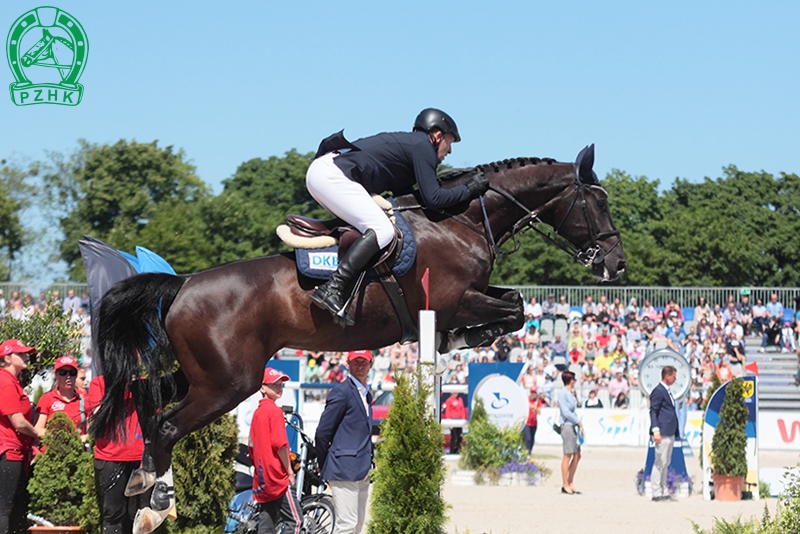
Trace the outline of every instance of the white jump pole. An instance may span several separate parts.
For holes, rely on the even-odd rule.
[[[430,365],[432,369],[435,369],[437,356],[436,347],[436,315],[435,311],[429,310],[419,310],[419,360],[421,364]],[[441,387],[439,377],[432,373],[434,380],[434,389],[433,400],[434,414],[438,422],[440,419],[440,401]]]

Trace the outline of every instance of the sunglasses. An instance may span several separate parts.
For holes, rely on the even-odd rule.
[[[75,370],[59,370],[57,373],[58,375],[63,377],[66,376],[76,377],[79,371]]]

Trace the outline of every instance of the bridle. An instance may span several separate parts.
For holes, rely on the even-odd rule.
[[[599,232],[590,215],[584,191],[588,187],[601,187],[596,179],[588,184],[580,180],[578,171],[576,167],[574,189],[568,190],[574,193],[569,207],[557,226],[553,227],[553,233],[542,231],[539,226],[549,226],[540,219],[537,211],[529,209],[512,195],[499,187],[490,184],[488,189],[502,196],[521,209],[527,214],[517,221],[511,229],[509,238],[514,240],[514,247],[509,251],[502,250],[495,241],[484,202],[484,195],[479,196],[484,222],[484,229],[459,216],[442,209],[427,208],[421,205],[414,205],[394,208],[399,211],[418,209],[434,211],[444,215],[462,224],[485,238],[492,254],[492,263],[498,255],[508,256],[517,252],[521,245],[520,236],[532,229],[585,267],[602,264],[607,254],[614,250],[621,242],[620,231]],[[589,238],[579,248],[560,235],[560,230],[579,199],[589,233]],[[597,242],[612,236],[617,236],[617,240],[606,253]],[[564,193],[560,193],[544,205],[540,211],[544,211],[553,203],[561,198]]]
[[[593,186],[600,187],[599,182],[590,184],[585,183],[578,178],[577,168],[574,188],[569,191],[574,192],[569,207],[557,225],[553,227],[554,234],[542,230],[538,227],[546,224],[540,219],[537,211],[529,209],[508,192],[491,184],[488,189],[502,196],[524,211],[526,215],[516,222],[510,231],[510,236],[514,241],[514,245],[511,251],[504,251],[496,244],[485,206],[483,194],[479,197],[484,218],[485,236],[494,255],[510,255],[518,251],[521,245],[520,236],[532,228],[547,240],[568,254],[574,259],[586,267],[603,263],[607,254],[621,243],[620,232],[616,230],[600,233],[590,215],[585,193],[585,188]],[[579,247],[574,246],[571,242],[561,236],[560,231],[576,204],[580,198],[580,204],[589,233],[589,239]],[[617,235],[617,240],[606,253],[599,245],[598,241],[605,239]],[[553,198],[545,204],[544,208],[561,198],[563,193]]]

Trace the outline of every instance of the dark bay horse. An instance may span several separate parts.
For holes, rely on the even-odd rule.
[[[402,332],[392,305],[379,283],[366,285],[353,304],[354,327],[336,327],[330,314],[313,305],[309,295],[316,282],[299,275],[292,253],[228,263],[193,275],[142,274],[123,280],[108,290],[100,306],[98,354],[105,377],[105,397],[91,429],[95,435],[113,436],[121,426],[126,391],[132,391],[147,445],[141,469],[130,478],[128,494],[143,492],[170,468],[172,447],[183,436],[206,425],[232,409],[259,389],[265,364],[280,348],[338,351],[380,348],[397,342]],[[430,307],[437,312],[440,351],[487,345],[500,335],[517,330],[524,324],[523,304],[519,293],[489,286],[497,247],[531,224],[542,222],[551,227],[578,258],[603,280],[614,280],[626,267],[625,255],[609,212],[607,196],[592,170],[593,146],[583,150],[574,164],[545,159],[520,158],[449,173],[453,184],[462,183],[476,172],[484,172],[492,186],[484,197],[442,212],[421,209],[413,194],[396,199],[414,232],[418,246],[416,263],[399,281],[413,317],[426,304],[419,278],[430,268]],[[150,532],[153,521],[138,524],[136,532]],[[176,398],[174,384],[176,380],[187,387]],[[161,411],[172,400],[180,401],[174,407]]]

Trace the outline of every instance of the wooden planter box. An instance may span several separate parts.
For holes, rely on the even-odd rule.
[[[28,530],[33,534],[82,534],[83,531],[82,527],[74,526],[52,526],[54,527],[41,526],[35,525],[37,526],[30,526]]]

